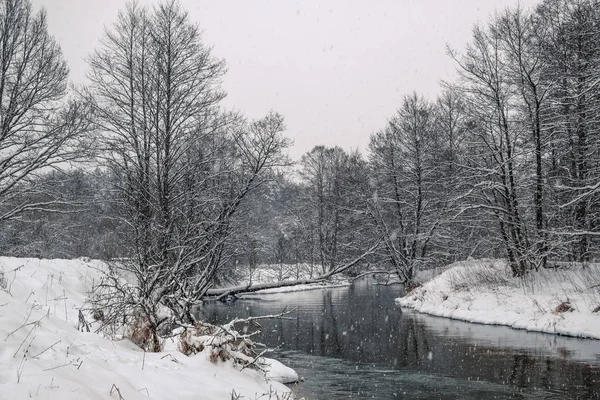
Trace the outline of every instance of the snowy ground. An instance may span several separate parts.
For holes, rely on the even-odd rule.
[[[506,263],[501,260],[479,260],[454,263],[443,273],[396,301],[401,306],[428,314],[478,323],[504,325],[520,329],[580,337],[600,339],[600,269],[599,265],[573,266],[566,268],[541,270],[523,279],[513,278]]]
[[[44,399],[173,399],[231,399],[233,392],[243,395],[243,399],[269,399],[272,392],[284,394],[291,391],[279,381],[287,381],[296,375],[294,371],[273,360],[266,360],[271,364],[270,381],[252,369],[239,371],[229,362],[212,363],[204,352],[190,358],[178,352],[174,341],[167,343],[163,353],[145,353],[127,340],[111,341],[98,334],[78,331],[79,312],[86,298],[86,293],[99,276],[95,268],[105,268],[99,261],[23,259],[0,257],[0,398],[13,399],[37,398]]]

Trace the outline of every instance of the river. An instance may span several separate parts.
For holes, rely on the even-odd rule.
[[[234,318],[278,313],[285,309],[297,309],[288,320],[261,321],[263,332],[259,341],[270,347],[278,347],[273,356],[296,370],[305,380],[295,388],[296,393],[311,399],[477,399],[600,399],[600,341],[580,339],[510,329],[506,327],[481,325],[429,316],[398,308],[393,301],[401,292],[401,286],[383,286],[369,280],[362,280],[349,287],[276,294],[251,295],[232,303],[209,303],[199,310],[200,316],[210,323],[224,323]]]

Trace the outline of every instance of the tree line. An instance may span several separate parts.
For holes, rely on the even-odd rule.
[[[417,271],[472,257],[506,257],[514,276],[521,276],[560,261],[588,262],[597,259],[600,173],[600,6],[597,0],[544,0],[531,11],[518,6],[497,12],[487,23],[476,26],[464,52],[448,49],[459,74],[455,82],[443,82],[439,97],[432,101],[416,93],[408,94],[381,130],[372,134],[366,154],[318,145],[293,166],[285,152],[290,145],[283,117],[274,111],[255,121],[223,108],[221,83],[226,67],[202,41],[200,30],[180,4],[173,0],[150,7],[130,2],[103,34],[100,44],[88,57],[87,85],[68,87],[68,69],[57,42],[48,34],[45,11],[33,12],[30,0],[1,0],[0,15],[0,251],[7,255],[69,258],[84,256],[118,261],[118,268],[135,278],[135,285],[123,284],[114,276],[107,276],[96,299],[107,315],[122,313],[123,307],[147,319],[155,333],[163,320],[159,308],[168,307],[179,324],[194,321],[191,308],[215,286],[233,284],[240,271],[264,264],[310,264],[312,279],[324,279],[338,273],[357,274],[365,270],[388,271],[410,286]]]
[[[297,179],[281,180],[281,190],[287,191],[288,202],[281,201],[271,220],[279,219],[274,229],[278,244],[282,239],[288,242],[288,263],[297,260],[318,264],[323,271],[366,251],[376,239],[380,241],[377,250],[365,255],[363,264],[394,272],[402,282],[411,283],[417,271],[472,257],[506,257],[514,277],[554,265],[558,261],[587,262],[596,260],[599,222],[598,197],[600,185],[600,4],[596,1],[544,0],[532,11],[517,6],[497,12],[488,22],[474,27],[472,38],[462,53],[448,48],[448,55],[455,61],[458,78],[452,82],[443,82],[440,96],[433,102],[416,93],[408,94],[383,129],[372,134],[366,156],[336,148],[316,147],[301,158]],[[271,234],[271,251],[277,246]]]

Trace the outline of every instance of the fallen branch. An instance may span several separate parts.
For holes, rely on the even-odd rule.
[[[311,279],[305,279],[289,281],[262,283],[254,285],[242,285],[228,288],[212,289],[207,290],[205,294],[205,300],[221,300],[229,296],[235,296],[236,294],[256,292],[261,290],[288,287],[307,284],[321,283],[329,279],[333,276],[344,272],[351,268],[360,262],[366,257],[374,253],[378,247],[380,242],[380,238],[374,245],[362,254],[353,260],[345,264],[340,265],[334,268],[330,271],[326,273]]]
[[[237,294],[246,293],[250,293],[262,290],[268,289],[288,287],[300,285],[320,283],[328,279],[324,277],[316,277],[318,278],[289,281],[275,282],[264,283],[253,285],[243,285],[234,287],[218,289],[209,289],[206,294],[205,300],[212,300],[219,301],[229,296],[234,296]]]
[[[291,320],[292,318],[284,317],[296,311],[297,311],[298,307],[288,311],[285,310],[278,314],[252,317],[244,318],[236,318],[232,320],[228,323],[222,326],[230,328],[236,324],[241,324],[253,322],[258,320],[273,319],[286,319]]]

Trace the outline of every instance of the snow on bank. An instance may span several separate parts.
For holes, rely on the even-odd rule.
[[[176,342],[169,342],[164,353],[145,353],[127,340],[111,341],[97,334],[78,330],[79,312],[93,283],[99,280],[99,269],[106,268],[103,263],[96,261],[72,260],[47,260],[0,257],[0,398],[14,399],[29,398],[52,399],[106,399],[110,398],[139,399],[230,399],[232,392],[243,395],[243,399],[270,398],[265,392],[289,393],[289,389],[278,381],[288,380],[295,372],[274,360],[266,360],[272,366],[269,375],[273,378],[268,381],[258,372],[250,369],[239,371],[234,368],[231,361],[213,364],[203,352],[190,358],[176,351]]]
[[[443,273],[396,301],[401,306],[432,315],[485,324],[507,325],[513,328],[579,337],[600,339],[600,288],[594,285],[600,284],[600,265],[591,265],[584,267],[578,266],[562,269],[545,269],[531,274],[523,279],[513,278],[505,261],[499,260],[479,260],[454,263]]]

